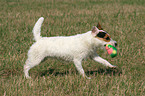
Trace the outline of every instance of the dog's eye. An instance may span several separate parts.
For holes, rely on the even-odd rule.
[[[107,34],[103,32],[99,32],[97,35],[97,37],[104,38],[104,36]]]
[[[111,39],[108,37],[104,39],[109,40]]]

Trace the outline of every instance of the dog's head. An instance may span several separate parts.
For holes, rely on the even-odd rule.
[[[116,47],[117,46],[117,42],[113,40],[109,34],[103,30],[103,29],[99,23],[98,23],[97,27],[95,26],[93,26],[92,30],[92,34],[97,41],[97,44],[99,39],[100,43],[99,41],[100,45],[105,46],[106,44],[110,44]]]

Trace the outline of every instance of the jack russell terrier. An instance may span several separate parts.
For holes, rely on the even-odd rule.
[[[46,57],[56,57],[64,59],[64,60],[73,61],[78,71],[82,76],[87,78],[90,79],[90,78],[86,76],[82,66],[82,60],[88,57],[92,57],[92,59],[104,65],[109,67],[114,68],[117,66],[113,65],[112,65],[107,61],[100,57],[99,56],[96,52],[96,49],[104,47],[106,44],[110,44],[114,46],[118,45],[117,44],[117,42],[111,39],[110,35],[107,32],[103,31],[103,30],[99,23],[98,23],[97,27],[95,26],[93,26],[92,30],[82,34],[78,34],[73,36],[66,36],[48,37],[42,37],[40,36],[41,26],[44,20],[43,16],[42,18],[41,16],[38,21],[36,23],[33,29],[34,40],[36,41],[30,48],[28,52],[28,58],[25,63],[24,68],[25,77],[27,78],[31,78],[29,75],[28,71],[33,67],[37,65]]]

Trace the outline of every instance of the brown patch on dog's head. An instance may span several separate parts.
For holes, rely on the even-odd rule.
[[[103,31],[103,29],[98,21],[97,28],[98,30],[99,28],[98,32],[95,37],[106,42],[110,42],[111,38],[109,34],[107,32]]]
[[[96,35],[96,39],[97,38],[106,42],[110,42],[111,38],[109,34],[107,32],[103,31],[98,31],[100,32]]]
[[[92,35],[97,38],[101,40],[106,42],[110,42],[111,38],[109,34],[107,32],[103,31],[103,29],[100,24],[99,22],[96,28],[96,26],[93,26],[92,31]]]
[[[100,24],[99,21],[97,27],[99,30],[103,30],[103,29]]]

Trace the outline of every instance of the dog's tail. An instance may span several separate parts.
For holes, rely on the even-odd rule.
[[[36,23],[34,27],[32,32],[33,32],[35,42],[36,41],[37,41],[41,39],[41,35],[40,37],[41,31],[41,26],[44,20],[43,16],[42,18],[41,16]]]

